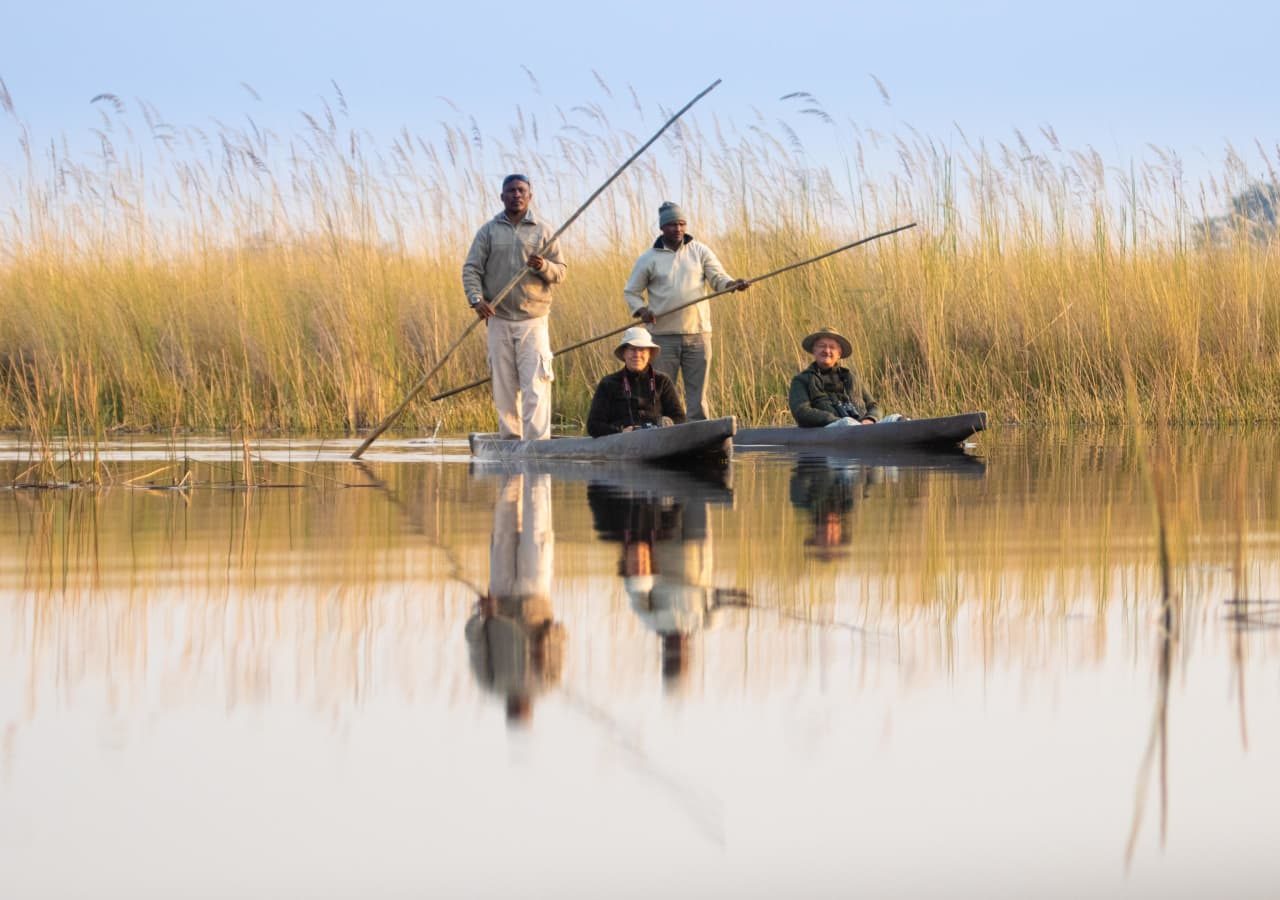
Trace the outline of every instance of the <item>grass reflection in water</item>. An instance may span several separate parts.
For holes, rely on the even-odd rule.
[[[740,459],[723,482],[650,471],[523,473],[447,462],[315,464],[304,489],[278,490],[0,492],[0,633],[6,688],[0,694],[0,772],[8,785],[39,779],[50,723],[67,714],[88,716],[103,746],[124,755],[143,751],[166,722],[225,721],[205,738],[239,743],[236,722],[316,721],[327,736],[308,753],[351,752],[385,714],[405,728],[426,715],[441,723],[430,746],[484,748],[504,719],[529,741],[560,748],[600,741],[600,770],[577,771],[593,789],[565,797],[566,809],[590,815],[593,793],[617,787],[612,761],[662,799],[658,807],[727,853],[744,840],[743,785],[729,756],[826,773],[834,750],[858,759],[945,821],[950,797],[975,778],[994,817],[1032,813],[980,767],[996,745],[1036,747],[1036,767],[1062,772],[1065,786],[1036,801],[1063,807],[1088,796],[1109,825],[1109,863],[1129,855],[1134,879],[1154,863],[1140,841],[1160,835],[1176,860],[1179,836],[1206,838],[1198,816],[1246,800],[1231,791],[1232,775],[1280,734],[1272,704],[1252,702],[1280,648],[1272,598],[1280,594],[1280,522],[1274,449],[1240,435],[1162,443],[1170,581],[1178,610],[1164,602],[1150,494],[1141,481],[1139,447],[1120,440],[1022,442],[1015,433],[990,442],[985,457],[854,459],[760,456]],[[1149,784],[1159,785],[1161,829],[1142,832]],[[1209,764],[1224,773],[1216,796],[1192,776]],[[822,818],[821,791],[795,809]],[[933,773],[909,762],[934,744]],[[1062,837],[1085,820],[1064,814],[1054,833]],[[875,785],[855,778],[859,792],[878,796]],[[1071,777],[1083,765],[1094,780]]]

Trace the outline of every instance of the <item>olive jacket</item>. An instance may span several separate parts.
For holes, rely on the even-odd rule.
[[[788,394],[789,406],[797,424],[802,427],[822,427],[845,416],[851,416],[856,419],[871,418],[878,421],[882,414],[879,406],[852,371],[838,364],[823,371],[816,362],[793,377]],[[844,412],[840,408],[847,404]]]

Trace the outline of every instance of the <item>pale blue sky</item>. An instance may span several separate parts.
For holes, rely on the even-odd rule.
[[[0,74],[37,142],[66,134],[74,145],[86,144],[99,115],[88,101],[101,91],[148,100],[177,126],[253,119],[286,132],[300,126],[299,109],[313,109],[335,80],[347,95],[352,124],[382,137],[404,126],[420,133],[455,115],[439,97],[447,97],[487,129],[505,130],[518,103],[568,106],[592,100],[623,115],[630,106],[625,87],[634,86],[644,103],[675,107],[718,76],[725,82],[696,112],[745,123],[756,108],[770,117],[796,117],[797,107],[778,100],[791,91],[810,91],[837,120],[900,133],[907,124],[947,142],[957,122],[971,139],[1010,140],[1015,128],[1032,135],[1048,123],[1068,148],[1095,147],[1112,165],[1123,165],[1149,143],[1175,150],[1193,176],[1218,169],[1227,141],[1262,161],[1252,146],[1257,139],[1276,153],[1274,45],[1280,22],[1275,3],[1040,3],[978,0],[962,4],[896,2],[818,3],[808,0],[618,4],[584,2],[409,4],[382,0],[256,3],[234,0],[198,5],[138,1],[115,3],[12,3],[0,32]],[[0,113],[0,166],[15,164],[16,127]],[[806,146],[823,155],[830,131],[805,131]],[[611,100],[595,84],[594,69],[615,89]],[[893,103],[885,106],[870,75],[886,85]],[[254,100],[240,83],[252,84],[262,99]],[[522,65],[538,76],[538,95]]]

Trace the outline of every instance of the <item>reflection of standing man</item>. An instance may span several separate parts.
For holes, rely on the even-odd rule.
[[[555,232],[535,218],[529,207],[533,196],[528,176],[513,173],[503,180],[501,198],[505,209],[478,230],[463,267],[462,282],[469,303],[488,328],[488,356],[500,435],[504,438],[543,439],[550,437],[552,361],[547,322],[552,299],[552,285],[564,281],[566,268],[557,241],[538,254]],[[489,302],[522,271],[524,275],[497,307]]]
[[[510,722],[525,722],[532,716],[532,698],[560,680],[563,667],[564,627],[554,620],[550,594],[553,569],[554,545],[550,500],[550,475],[511,475],[502,484],[495,509],[491,542],[489,591],[465,627],[472,665],[478,681],[506,698],[507,717]]]
[[[674,382],[679,372],[682,377],[689,420],[707,419],[711,413],[704,395],[712,353],[709,302],[696,303],[678,311],[670,311],[707,294],[730,289],[745,290],[750,283],[729,276],[712,250],[685,232],[687,223],[683,210],[668,200],[659,209],[660,236],[651,248],[639,257],[624,288],[624,297],[633,315],[645,323],[662,351],[652,364]]]

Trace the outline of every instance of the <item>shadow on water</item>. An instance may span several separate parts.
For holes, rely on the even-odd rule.
[[[1139,768],[1133,817],[1125,852],[1125,866],[1132,864],[1145,813],[1148,787],[1153,777],[1156,781],[1159,800],[1159,842],[1162,849],[1166,844],[1168,830],[1169,792],[1169,721],[1170,687],[1177,636],[1177,623],[1174,604],[1170,598],[1166,598],[1160,622],[1160,634],[1157,647],[1156,698],[1148,740]]]
[[[509,726],[530,727],[537,698],[553,691],[607,740],[624,762],[666,793],[704,835],[721,846],[724,841],[722,802],[698,783],[657,762],[646,750],[641,736],[598,702],[563,683],[567,629],[555,617],[553,598],[555,532],[552,513],[552,478],[548,472],[507,470],[496,473],[487,466],[485,472],[499,480],[491,533],[489,586],[465,628],[472,671],[480,685],[503,699]],[[708,503],[732,504],[732,494],[718,477],[700,478],[686,472],[650,471],[643,467],[607,472],[597,467],[572,467],[564,474],[587,479],[587,497],[595,521],[625,546],[619,569],[632,591],[641,570],[647,575],[646,598],[635,612],[653,623],[663,637],[665,679],[679,678],[688,670],[687,641],[706,611],[700,582],[709,577],[710,545],[705,508]],[[678,487],[682,499],[645,492],[636,485],[657,483],[669,490]],[[680,523],[686,503],[699,511],[686,532]],[[628,502],[643,495],[643,512]],[[669,544],[670,553],[656,550],[657,543]],[[655,583],[659,565],[662,581]]]

